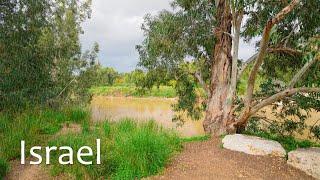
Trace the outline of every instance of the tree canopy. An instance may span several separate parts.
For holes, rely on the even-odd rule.
[[[81,23],[89,17],[91,12],[90,8],[91,0],[82,1],[72,0],[42,0],[38,1],[20,0],[4,0],[0,5],[0,110],[17,107],[24,107],[31,104],[47,104],[62,100],[69,102],[77,93],[73,89],[75,83],[80,83],[81,79],[79,75],[84,71],[93,65],[88,63],[91,59],[81,55],[81,49],[79,36],[82,32]],[[98,45],[96,45],[92,52],[97,53],[98,49]]]
[[[215,55],[221,55],[225,50],[230,65],[226,73],[227,80],[225,84],[229,86],[231,95],[234,83],[236,87],[235,98],[227,99],[224,103],[232,102],[233,116],[241,116],[238,111],[245,111],[244,106],[252,112],[254,104],[258,104],[282,92],[291,91],[277,100],[285,103],[287,111],[282,113],[291,113],[299,116],[300,108],[307,110],[314,109],[319,110],[319,93],[318,89],[320,80],[319,62],[320,0],[284,1],[220,0],[213,1],[195,0],[174,0],[170,11],[165,10],[154,16],[147,15],[142,28],[145,34],[145,38],[142,44],[137,46],[140,56],[139,66],[149,72],[165,72],[169,78],[177,80],[176,89],[179,96],[179,100],[176,106],[178,110],[187,110],[190,116],[199,119],[203,110],[208,111],[208,100],[212,99],[212,93],[218,93],[213,90],[219,86],[213,82],[224,76],[222,74],[213,75],[217,69],[211,69],[223,61]],[[247,60],[238,59],[239,42],[240,38],[247,42],[259,39],[256,43],[257,53]],[[243,96],[238,93],[241,82],[245,79],[246,92]],[[206,90],[206,98],[200,98],[197,92],[199,88]],[[218,45],[226,40],[231,42],[226,49]],[[300,93],[304,90],[310,91],[311,87],[316,93]],[[224,31],[222,26],[229,21],[230,23]],[[261,77],[262,81],[258,83],[255,76]],[[293,89],[298,87],[308,88],[306,89]],[[203,102],[200,107],[199,102]],[[295,106],[295,111],[291,107]],[[250,104],[245,103],[249,100]],[[253,94],[251,99],[251,90]],[[259,105],[257,110],[261,108]]]

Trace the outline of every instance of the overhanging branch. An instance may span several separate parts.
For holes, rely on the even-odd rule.
[[[271,32],[271,30],[275,24],[279,23],[285,16],[286,15],[291,12],[294,8],[300,1],[301,0],[293,0],[289,5],[284,8],[274,17],[268,21],[264,29],[261,42],[260,45],[260,50],[256,59],[256,61],[250,74],[249,77],[248,81],[247,94],[245,105],[246,105],[246,111],[250,111],[250,108],[253,95],[254,87],[255,82],[258,71],[260,67],[263,62],[265,55],[267,51],[269,41]]]
[[[265,99],[253,107],[251,111],[250,110],[250,115],[252,115],[254,114],[264,107],[265,107],[286,97],[288,97],[300,92],[301,93],[307,93],[320,92],[320,88],[312,88],[302,87],[300,88],[289,88]]]
[[[292,49],[290,48],[280,47],[278,48],[268,48],[266,51],[266,53],[282,53],[287,54],[293,56],[297,56],[302,54],[302,52],[298,50]],[[245,61],[241,67],[238,72],[238,81],[239,81],[243,74],[246,69],[247,69],[249,65],[257,59],[258,55],[258,53],[254,53],[249,59]]]
[[[312,88],[303,87],[299,88],[289,88],[271,96],[263,100],[251,108],[250,109],[248,112],[244,111],[239,120],[231,124],[230,123],[230,127],[234,127],[244,125],[246,124],[250,117],[256,113],[263,108],[271,104],[287,97],[289,97],[297,93],[307,93],[320,92],[320,88]]]

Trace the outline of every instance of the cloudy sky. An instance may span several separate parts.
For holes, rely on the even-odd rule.
[[[138,59],[138,54],[135,49],[135,45],[140,44],[143,39],[143,34],[141,30],[141,25],[143,22],[143,18],[147,13],[156,14],[163,9],[170,9],[170,4],[171,0],[119,0],[115,1],[113,0],[93,0],[92,9],[92,17],[83,24],[84,33],[81,37],[81,41],[84,49],[90,49],[90,48],[94,42],[98,42],[100,46],[100,51],[99,58],[102,65],[112,67],[121,72],[127,72],[135,69]],[[250,45],[241,44],[240,49],[240,58],[246,59],[254,52],[254,48]]]

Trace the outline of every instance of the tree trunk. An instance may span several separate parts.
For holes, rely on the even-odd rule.
[[[232,46],[231,30],[232,24],[232,17],[230,7],[228,0],[219,0],[217,8],[217,12],[216,17],[217,21],[217,25],[214,31],[216,37],[216,41],[214,49],[214,58],[212,62],[211,69],[212,72],[211,77],[210,96],[208,101],[206,113],[205,118],[203,124],[204,129],[206,133],[215,135],[219,135],[223,134],[227,132],[227,127],[228,123],[232,120],[231,109],[230,103],[227,103],[228,93],[230,89],[230,80],[232,64],[231,50]]]

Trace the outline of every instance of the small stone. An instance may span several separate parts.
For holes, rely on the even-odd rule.
[[[256,155],[267,155],[285,157],[286,153],[284,149],[281,145],[281,144],[275,141],[263,139],[259,137],[243,135],[241,134],[235,134],[233,135],[228,135],[224,137],[222,141],[223,145],[224,148],[235,151],[243,152],[247,154]]]
[[[288,159],[287,163],[303,171],[307,174],[312,176],[317,179],[320,179],[320,148],[307,148],[305,149],[298,149],[294,151],[289,152],[288,155]]]

